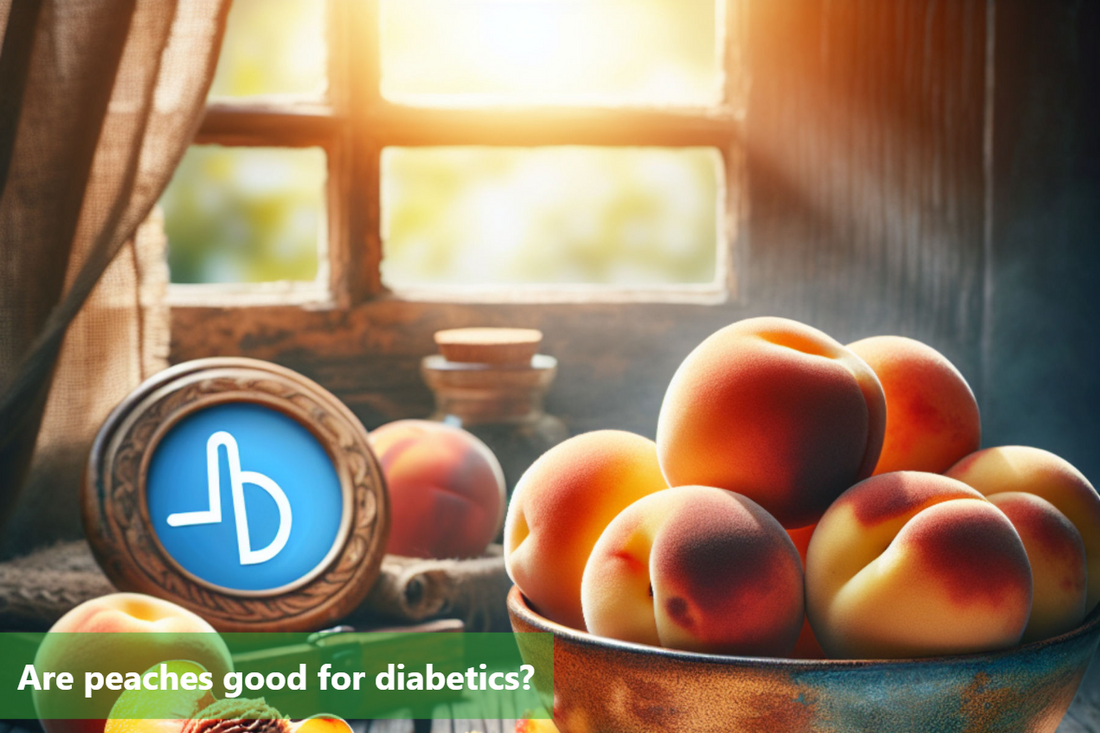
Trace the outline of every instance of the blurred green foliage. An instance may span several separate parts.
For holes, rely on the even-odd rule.
[[[320,148],[299,149],[191,146],[161,199],[168,237],[171,280],[177,283],[307,281],[317,278],[320,244],[326,240],[325,204],[326,156]],[[327,55],[325,42],[326,2],[322,0],[233,0],[210,98],[240,98],[264,95],[319,97],[325,92]]]
[[[325,241],[325,209],[326,155],[320,147],[299,149],[205,146],[190,147],[161,200],[168,240],[171,281],[176,283],[257,282],[280,280],[314,280],[318,270],[318,243]]]
[[[245,97],[261,95],[289,95],[315,97],[323,95],[327,88],[326,16],[327,0],[233,0],[210,97]]]
[[[720,158],[716,149],[611,148],[559,146],[535,148],[470,147],[388,148],[383,151],[383,280],[390,286],[438,284],[579,283],[634,285],[712,282],[716,276]]]

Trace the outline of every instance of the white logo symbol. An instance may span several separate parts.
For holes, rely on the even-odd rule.
[[[222,521],[218,448],[224,445],[227,454],[240,561],[242,565],[258,564],[272,559],[283,549],[290,535],[292,518],[290,504],[285,493],[273,479],[261,473],[241,470],[238,446],[234,437],[229,432],[219,431],[209,437],[206,448],[209,506],[207,510],[169,514],[167,518],[168,526],[175,527],[208,524],[217,524]],[[258,486],[268,493],[276,503],[279,513],[279,526],[275,537],[269,545],[259,550],[251,549],[243,487],[246,483]]]

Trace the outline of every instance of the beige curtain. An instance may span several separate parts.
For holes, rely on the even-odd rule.
[[[155,233],[135,238],[197,129],[216,62],[229,0],[0,0],[0,234],[0,525],[8,526],[0,545],[4,552],[70,532],[76,521],[80,467],[97,426],[119,399],[163,362],[166,345],[163,318],[155,318],[164,277]],[[11,522],[23,484],[29,489],[19,502],[18,521]],[[39,448],[30,483],[26,483],[36,442]]]

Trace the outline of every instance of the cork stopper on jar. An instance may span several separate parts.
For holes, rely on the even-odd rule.
[[[483,328],[462,328],[439,331],[434,334],[434,339],[440,354],[450,362],[493,364],[512,364],[529,363],[539,349],[543,336],[541,331],[534,329],[481,327]]]

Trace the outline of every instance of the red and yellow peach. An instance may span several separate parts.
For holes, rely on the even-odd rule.
[[[590,633],[623,640],[692,651],[758,656],[786,656],[793,649],[804,619],[802,568],[795,546],[776,520],[756,503],[733,492],[708,487],[682,486],[651,494],[630,505],[609,524],[594,547],[584,573],[581,590],[585,622]]]
[[[559,733],[554,721],[549,719],[521,719],[516,722],[514,733]]]
[[[429,558],[469,558],[482,554],[501,528],[506,500],[504,476],[498,460],[487,446],[471,433],[456,427],[424,420],[400,420],[381,426],[370,433],[370,441],[383,469],[389,495],[391,523],[386,551],[392,554]]]
[[[825,655],[813,632],[812,627],[807,616],[803,622],[802,628],[794,648],[790,656],[797,659],[823,659]],[[806,556],[809,544],[816,526],[812,525],[805,527],[786,531],[799,554],[803,570],[805,569]]]
[[[887,411],[884,441],[874,474],[905,470],[942,473],[962,457],[979,448],[981,440],[980,418],[977,402],[967,382],[954,365],[935,349],[916,340],[898,336],[877,336],[851,343],[847,347],[867,363],[879,378],[885,396]]]
[[[846,491],[821,518],[810,543],[805,567],[807,613],[821,647],[833,658],[898,658],[985,651],[1008,647],[1018,643],[1028,622],[1032,596],[1032,575],[1024,545],[1009,519],[977,491],[959,481],[929,472],[895,472],[869,478]]]
[[[166,660],[190,660],[210,671],[219,685],[226,672],[233,670],[232,659],[224,642],[209,623],[194,613],[166,600],[135,593],[116,593],[87,601],[70,610],[52,626],[36,653],[35,666],[39,673],[51,671],[72,673],[75,679],[83,679],[85,672],[142,672]],[[93,706],[99,718],[80,720],[50,719],[50,709],[65,709],[64,696],[71,693],[51,689],[34,692],[35,705],[46,733],[101,733],[108,714],[120,693],[103,690],[97,693]]]
[[[660,411],[656,439],[662,469],[670,485],[706,485],[741,493],[760,504],[788,529],[812,525],[840,493],[859,480],[871,475],[879,456],[886,419],[885,401],[877,377],[867,364],[831,337],[809,326],[783,318],[753,318],[740,321],[711,335],[689,354],[673,376]]]
[[[103,728],[103,733],[181,733],[187,721],[217,701],[211,692],[198,689],[188,689],[182,687],[175,690],[148,690],[140,688],[125,689],[114,703]],[[155,664],[141,676],[162,671],[176,675],[179,680],[189,674],[196,678],[208,670],[194,662],[182,660],[172,660]]]
[[[1082,622],[1086,614],[1086,570],[1084,545],[1080,534],[1071,522],[1051,503],[1036,495],[1020,492],[1001,492],[988,497],[1010,520],[1020,536],[1028,556],[1033,578],[1033,600],[1029,620],[1021,641],[1026,642],[1052,637],[1075,628]]]
[[[604,430],[580,434],[557,445],[538,458],[518,481],[510,503],[504,533],[505,563],[509,576],[538,611],[551,620],[575,628],[584,629],[580,587],[583,572],[590,553],[604,529],[621,510],[642,497],[667,488],[657,460],[656,445],[648,439],[624,431]]]
[[[1065,460],[1045,450],[1022,446],[1005,446],[981,450],[966,457],[949,469],[947,475],[974,488],[1002,509],[1012,521],[1022,538],[1032,566],[1036,590],[1032,621],[1025,635],[1027,639],[1043,638],[1073,629],[1100,601],[1100,495],[1080,472]]]

